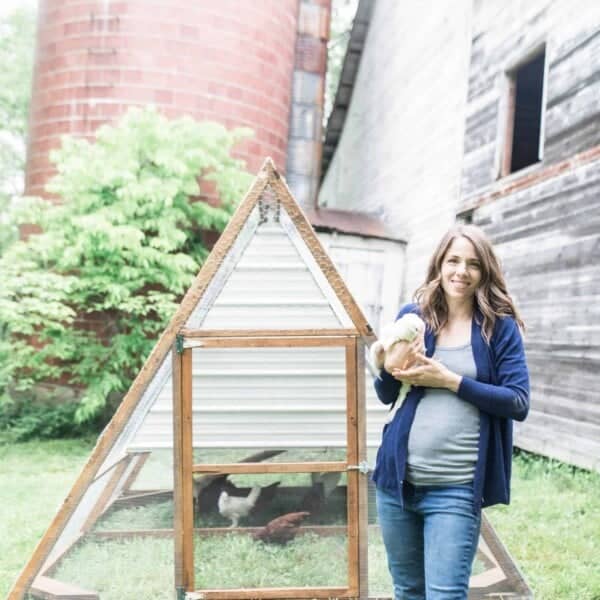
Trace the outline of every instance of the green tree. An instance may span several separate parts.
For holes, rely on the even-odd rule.
[[[61,148],[50,155],[58,171],[47,190],[59,196],[62,203],[54,205],[36,198],[21,202],[14,222],[37,224],[42,232],[11,244],[0,261],[0,323],[4,331],[0,344],[0,390],[28,391],[43,382],[58,381],[81,390],[75,421],[82,422],[97,416],[109,398],[119,397],[129,386],[207,254],[201,235],[204,230],[223,230],[236,204],[250,182],[250,175],[243,170],[243,163],[229,155],[234,144],[250,132],[241,129],[230,132],[216,123],[199,123],[187,118],[170,121],[153,110],[132,110],[116,125],[99,128],[95,142],[65,137]],[[221,202],[219,206],[189,199],[199,194],[198,177],[215,183]],[[89,327],[90,319],[100,320],[101,329]]]
[[[12,197],[22,194],[25,158],[26,134],[32,79],[36,12],[34,2],[24,2],[21,6],[0,20],[0,89],[0,215],[5,214]],[[5,219],[0,218],[0,253],[15,237],[15,231],[7,224]]]
[[[342,68],[358,4],[358,0],[333,0],[331,6],[330,37],[327,52],[327,68],[325,93],[324,124],[325,126],[333,107],[333,104],[339,83]]]

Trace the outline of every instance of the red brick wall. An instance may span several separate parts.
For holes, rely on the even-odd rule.
[[[257,171],[265,156],[271,156],[280,170],[285,171],[299,0],[201,0],[40,0],[40,17],[30,121],[26,185],[28,194],[43,194],[43,187],[53,172],[47,152],[60,144],[60,136],[64,134],[91,136],[99,125],[114,120],[132,105],[154,104],[169,117],[189,114],[195,118],[217,120],[228,127],[247,126],[255,130],[255,137],[239,145],[237,155],[247,160],[249,170]],[[308,51],[312,61],[321,62],[323,58]]]

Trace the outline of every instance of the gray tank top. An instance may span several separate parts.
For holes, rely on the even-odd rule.
[[[480,419],[478,408],[471,404],[458,398],[457,394],[447,389],[437,388],[427,388],[423,397],[417,406],[415,417],[409,435],[407,465],[407,480],[414,485],[443,485],[467,483],[473,480],[478,451]],[[476,367],[473,357],[471,343],[458,347],[437,347],[434,355],[435,359],[441,362],[454,372],[463,376],[476,378]]]

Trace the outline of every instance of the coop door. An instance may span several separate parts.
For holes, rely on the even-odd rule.
[[[187,338],[174,355],[175,479],[175,583],[182,598],[186,592],[188,598],[337,598],[358,596],[360,584],[359,529],[361,488],[366,485],[366,476],[359,471],[360,396],[357,392],[357,341],[353,336],[305,337],[273,337]]]

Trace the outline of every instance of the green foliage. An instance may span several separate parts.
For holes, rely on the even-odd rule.
[[[109,398],[121,395],[129,386],[208,253],[201,240],[203,230],[222,231],[250,179],[241,162],[229,156],[233,144],[250,133],[246,130],[230,132],[217,123],[198,123],[187,117],[170,121],[153,110],[132,110],[115,126],[104,126],[96,132],[96,142],[65,137],[61,148],[50,155],[58,172],[47,188],[62,199],[58,205],[35,199],[24,199],[14,213],[14,222],[36,224],[41,232],[11,245],[0,260],[0,276],[4,284],[0,290],[0,390],[29,391],[40,382],[54,381],[80,389],[81,398],[74,417],[77,424],[98,416]],[[200,193],[198,177],[212,182],[220,195],[221,205],[189,201]]]
[[[12,196],[22,193],[23,174],[25,161],[26,131],[31,91],[35,32],[35,3],[28,0],[0,20],[0,89],[0,253],[16,237],[15,230],[1,217],[8,208]]]
[[[88,421],[78,425],[74,425],[76,412],[79,405],[75,402],[67,402],[55,404],[32,402],[11,402],[5,401],[0,406],[0,443],[7,443],[20,442],[35,439],[48,439],[76,437],[92,434],[98,427],[98,420]]]
[[[331,7],[331,16],[330,37],[327,50],[327,66],[325,96],[324,125],[325,125],[332,109],[340,78],[344,60],[358,4],[358,0],[333,0]]]

